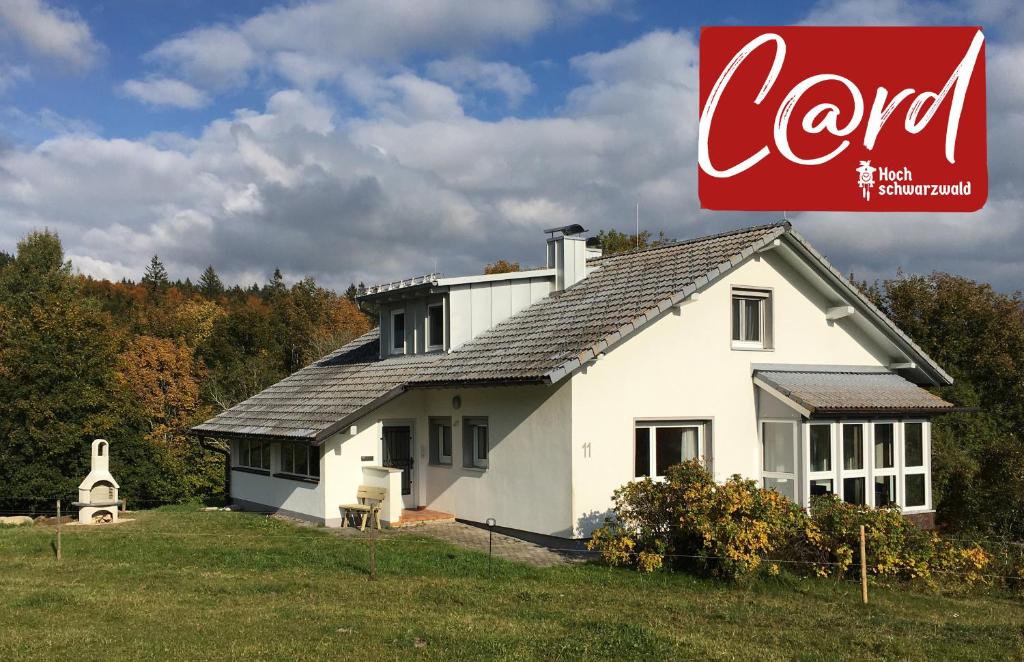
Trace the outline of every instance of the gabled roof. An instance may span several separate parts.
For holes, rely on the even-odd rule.
[[[754,370],[754,382],[789,403],[807,416],[878,414],[892,413],[932,415],[955,409],[953,405],[908,381],[899,375],[886,370],[849,368],[838,370],[823,366],[815,370]]]
[[[560,380],[603,352],[619,344],[671,308],[710,285],[757,252],[783,241],[803,256],[838,289],[847,291],[874,324],[925,368],[936,384],[951,383],[951,379],[922,351],[784,222],[755,227],[589,260],[587,277],[568,289],[552,293],[449,353],[379,358],[379,333],[375,330],[195,428],[194,434],[209,436],[248,435],[304,439],[319,442],[409,388],[437,386],[528,384],[550,384]]]

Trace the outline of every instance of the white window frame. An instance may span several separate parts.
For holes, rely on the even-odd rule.
[[[832,494],[839,495],[838,474],[839,456],[837,452],[838,448],[838,423],[831,421],[809,421],[804,427],[803,441],[804,457],[802,467],[805,478],[801,483],[804,491],[801,502],[805,507],[809,507],[811,496],[811,483],[816,480],[832,480]],[[827,471],[811,471],[811,427],[828,427],[830,437],[830,455],[831,469]]]
[[[873,451],[871,434],[872,430],[871,421],[861,420],[839,421],[839,435],[837,440],[838,456],[838,472],[839,480],[836,493],[839,498],[845,501],[845,478],[863,478],[865,487],[865,503],[857,505],[872,505],[873,497],[873,492],[870,474],[870,468],[873,464]],[[863,465],[861,469],[846,469],[844,458],[845,445],[844,434],[845,427],[862,426],[862,457]]]
[[[408,341],[408,333],[409,329],[408,322],[404,308],[400,309],[393,309],[390,313],[390,321],[389,338],[390,354],[405,354]],[[396,338],[395,329],[395,320],[398,315],[403,316],[403,337],[401,347],[396,347],[395,342]]]
[[[770,289],[751,287],[734,286],[731,291],[731,295],[729,308],[730,314],[730,322],[729,331],[732,348],[740,350],[763,350],[768,349],[767,339],[769,331],[768,324],[769,313],[768,309],[772,304],[772,293]],[[757,301],[759,305],[759,327],[757,340],[744,339],[746,309],[746,305],[741,305],[738,312],[739,316],[738,327],[741,339],[732,338],[732,332],[737,320],[733,319],[735,300],[748,301]]]
[[[445,345],[445,322],[444,309],[445,307],[443,302],[429,304],[427,307],[427,313],[425,317],[425,336],[427,340],[427,351],[439,351],[444,349]],[[441,310],[441,338],[435,339],[431,333],[430,324],[430,311],[435,308]]]
[[[437,437],[437,451],[438,463],[444,465],[452,465],[452,453],[454,444],[452,427],[450,423],[436,422],[434,424]],[[444,440],[446,427],[447,428],[450,448],[447,456],[444,452]]]
[[[706,450],[704,436],[704,423],[699,421],[666,419],[658,420],[635,421],[633,438],[634,462],[631,471],[634,480],[648,477],[655,481],[665,481],[665,475],[657,473],[656,453],[657,447],[656,430],[660,428],[670,428],[695,429],[697,437],[697,459],[705,461]],[[649,473],[645,476],[635,476],[636,436],[636,430],[642,428],[649,430],[648,458],[649,464]]]
[[[930,422],[922,419],[908,419],[901,422],[900,429],[900,440],[897,451],[897,463],[901,469],[898,479],[897,489],[899,496],[899,500],[904,512],[914,513],[919,512],[928,512],[932,510],[931,471],[931,447]],[[922,424],[922,465],[913,467],[906,466],[905,429],[906,424]],[[925,486],[925,504],[921,506],[906,506],[906,477],[910,475],[920,475],[924,474]]]
[[[473,459],[474,467],[481,469],[487,469],[489,465],[490,437],[489,432],[489,424],[485,423],[474,423],[472,432],[473,450]],[[481,456],[480,449],[485,446],[481,444],[480,434],[480,430],[484,430],[486,450],[482,458]]]
[[[800,459],[800,438],[799,421],[793,419],[771,418],[762,418],[759,422],[758,430],[759,440],[759,465],[761,477],[761,486],[765,487],[765,479],[785,480],[789,479],[794,482],[794,495],[796,503],[801,503],[802,495],[802,487],[800,477],[801,468]],[[792,434],[793,461],[792,465],[794,469],[794,473],[764,471],[765,456],[764,449],[764,424],[788,424],[793,427]]]
[[[869,500],[872,506],[877,507],[882,506],[875,501],[875,479],[882,477],[894,477],[896,488],[893,498],[894,504],[902,504],[903,500],[900,493],[900,461],[899,456],[902,446],[900,442],[902,427],[899,421],[886,419],[871,420],[871,440],[869,446],[871,453],[869,488],[870,486],[870,496]],[[875,461],[875,432],[878,425],[891,425],[893,432],[893,467],[887,468],[877,467]]]
[[[845,488],[843,481],[848,478],[863,478],[865,486],[865,505],[876,508],[881,506],[875,498],[875,477],[893,476],[896,482],[895,503],[906,513],[932,512],[933,508],[931,474],[931,430],[929,421],[916,418],[902,420],[890,419],[813,420],[804,423],[803,446],[804,457],[801,466],[803,473],[801,484],[804,493],[801,503],[808,508],[810,504],[810,481],[818,479],[833,479],[835,496],[845,501]],[[830,472],[810,472],[810,430],[812,425],[832,425],[832,449],[834,470]],[[864,433],[864,468],[860,470],[846,470],[843,463],[843,429],[848,426],[862,426]],[[876,467],[874,451],[876,425],[894,425],[894,440],[895,466],[887,468]],[[922,428],[922,465],[913,467],[906,466],[906,428],[907,424],[920,424]],[[923,475],[925,483],[925,504],[918,506],[906,506],[906,478],[911,475]]]

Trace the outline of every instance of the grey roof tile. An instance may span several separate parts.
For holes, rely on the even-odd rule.
[[[777,223],[589,260],[587,277],[570,288],[549,295],[447,354],[379,358],[379,334],[376,329],[193,429],[194,434],[213,436],[245,435],[320,440],[408,388],[481,384],[540,383],[556,382],[599,353],[620,344],[657,317],[779,237],[792,232],[788,223]]]
[[[815,415],[846,413],[938,413],[954,409],[954,405],[903,378],[895,373],[870,370],[862,372],[844,371],[824,369],[820,371],[755,370],[753,375]]]

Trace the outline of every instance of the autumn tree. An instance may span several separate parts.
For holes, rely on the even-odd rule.
[[[494,262],[487,264],[484,269],[484,275],[518,272],[521,270],[519,262],[512,262],[505,259],[499,259]]]

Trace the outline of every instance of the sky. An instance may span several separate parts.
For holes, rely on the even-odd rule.
[[[632,232],[638,200],[642,228],[680,239],[779,220],[780,212],[726,213],[700,210],[696,187],[698,30],[705,25],[982,25],[986,34],[990,192],[986,207],[972,214],[788,213],[795,226],[842,271],[866,280],[935,271],[963,274],[1009,292],[1024,288],[1024,66],[1024,10],[1016,0],[755,2],[646,2],[622,0],[321,0],[261,2],[250,0],[0,0],[0,250],[12,252],[23,235],[41,227],[58,232],[75,270],[98,277],[138,279],[155,253],[174,278],[196,278],[211,263],[228,283],[266,282],[276,266],[290,282],[309,275],[330,287],[387,281],[436,270],[451,275],[473,274],[500,257],[539,267],[544,260],[543,228],[568,224]]]

